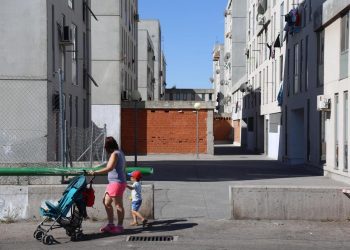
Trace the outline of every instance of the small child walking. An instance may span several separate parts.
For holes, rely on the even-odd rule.
[[[131,190],[131,202],[132,200],[131,209],[131,213],[133,218],[133,222],[129,225],[134,226],[135,226],[139,225],[137,220],[138,218],[142,221],[142,226],[145,227],[147,223],[147,219],[144,218],[139,211],[140,208],[142,203],[142,189],[140,181],[142,177],[142,173],[140,171],[136,170],[129,174],[129,175],[131,179],[132,185],[127,185],[127,188]]]

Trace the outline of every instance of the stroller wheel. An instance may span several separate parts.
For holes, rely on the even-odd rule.
[[[43,237],[43,243],[47,245],[49,245],[53,244],[54,240],[54,239],[52,235],[47,235]]]
[[[39,230],[36,230],[33,235],[33,237],[39,241],[41,241],[43,237],[44,234],[45,233]]]

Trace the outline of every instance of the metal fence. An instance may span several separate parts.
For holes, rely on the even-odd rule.
[[[52,83],[43,78],[37,77],[12,77],[0,76],[0,164],[19,163],[40,163],[44,164],[50,161],[50,166],[69,166],[78,161],[100,162],[104,160],[105,156],[104,149],[104,140],[106,132],[106,127],[97,127],[93,123],[89,122],[81,127],[75,127],[67,122],[67,110],[61,98],[64,94],[60,90],[58,100],[54,96],[55,89],[48,86]],[[53,103],[57,100],[60,105]]]

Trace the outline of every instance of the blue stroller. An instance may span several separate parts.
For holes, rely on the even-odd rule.
[[[87,187],[86,177],[82,175],[73,178],[68,186],[65,190],[61,199],[59,200],[57,206],[48,201],[45,202],[47,208],[40,208],[40,215],[46,217],[37,227],[33,235],[35,239],[40,241],[47,245],[53,244],[56,241],[52,235],[48,235],[49,231],[59,228],[63,228],[66,230],[66,234],[74,241],[79,240],[83,236],[81,226],[83,219],[87,217],[86,207],[89,202],[91,205],[91,198],[94,198],[94,192],[92,188],[92,179],[90,182],[90,187]],[[90,202],[86,200],[90,198]]]

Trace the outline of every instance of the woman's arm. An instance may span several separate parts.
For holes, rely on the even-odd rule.
[[[99,170],[93,171],[94,170],[89,171],[89,174],[94,175],[99,175],[107,173],[111,171],[112,171],[116,164],[118,160],[118,158],[117,154],[113,153],[112,153],[107,164],[105,168]]]

